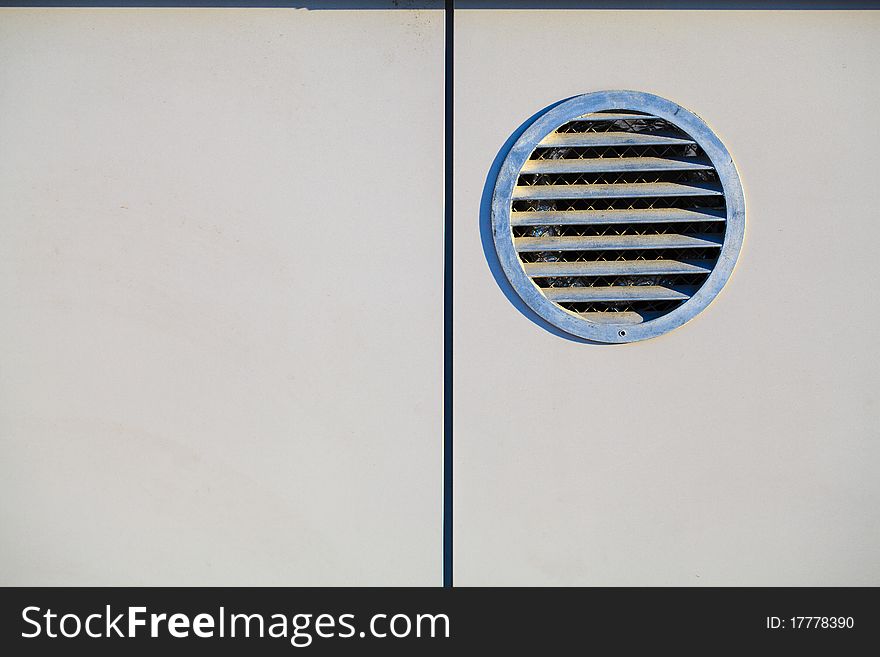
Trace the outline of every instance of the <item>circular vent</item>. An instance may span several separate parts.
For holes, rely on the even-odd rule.
[[[629,342],[657,336],[685,323],[710,303],[730,276],[743,240],[745,216],[741,183],[728,151],[702,120],[675,103],[653,95],[628,91],[587,93],[558,104],[536,119],[515,142],[499,171],[492,202],[493,237],[501,265],[516,292],[539,315],[568,334],[603,342]]]

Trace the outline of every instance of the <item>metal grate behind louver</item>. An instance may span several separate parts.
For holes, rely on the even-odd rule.
[[[683,323],[710,302],[729,275],[741,243],[744,215],[741,189],[732,161],[718,140],[697,117],[668,101],[637,92],[606,92],[582,96],[559,105],[528,129],[513,147],[500,173],[493,200],[493,230],[500,257],[511,282],[528,303],[553,323],[574,334],[604,341],[623,342],[651,337]],[[698,300],[688,311],[676,313],[694,300]],[[657,321],[672,315],[672,321]],[[523,275],[530,285],[524,289]]]

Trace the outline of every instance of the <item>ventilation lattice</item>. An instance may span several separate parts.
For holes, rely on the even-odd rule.
[[[591,325],[613,325],[618,328],[616,341],[623,341],[634,326],[652,322],[682,307],[701,290],[719,263],[728,228],[729,211],[724,182],[711,158],[699,141],[667,117],[622,105],[576,114],[547,133],[533,137],[517,171],[510,171],[511,182],[502,201],[514,255],[526,276],[548,302]],[[498,242],[498,216],[492,216]],[[728,155],[725,165],[735,173]],[[737,226],[737,239],[741,241],[741,226]]]
[[[515,245],[526,272],[549,299],[591,321],[637,323],[663,315],[690,298],[703,283],[715,265],[724,234],[726,213],[723,193],[714,168],[700,147],[683,131],[666,121],[646,114],[613,110],[587,114],[568,122],[541,141],[521,171],[512,199],[511,216]]]

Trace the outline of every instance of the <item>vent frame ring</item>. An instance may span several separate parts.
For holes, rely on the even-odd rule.
[[[745,201],[741,181],[730,153],[708,125],[694,113],[667,99],[644,92],[619,90],[587,93],[558,103],[536,118],[512,145],[500,167],[493,191],[491,206],[491,223],[493,240],[502,270],[515,291],[530,308],[550,324],[573,336],[604,343],[628,343],[657,337],[683,325],[705,309],[717,296],[732,274],[742,246],[745,230]],[[526,273],[515,247],[510,216],[514,190],[523,167],[541,141],[558,128],[582,115],[610,110],[632,111],[649,114],[664,120],[683,131],[702,149],[716,171],[726,204],[726,224],[723,241],[716,263],[701,287],[678,307],[656,318],[637,323],[593,322],[563,308],[548,298]]]

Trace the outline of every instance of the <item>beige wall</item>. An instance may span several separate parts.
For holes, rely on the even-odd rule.
[[[5,10],[0,15],[0,584],[284,585],[351,584],[435,585],[440,579],[440,440],[442,241],[443,11],[169,10]]]
[[[443,13],[439,10],[3,10],[0,23],[0,584],[422,584],[440,583],[443,149]],[[455,144],[455,584],[880,584],[878,361],[873,297],[880,219],[871,198],[880,144],[873,122],[880,15],[866,12],[512,11],[456,11]],[[701,316],[664,337],[627,346],[584,345],[547,332],[517,311],[492,275],[480,235],[480,205],[490,165],[515,128],[546,105],[577,93],[626,87],[665,96],[700,114],[730,149],[744,182],[748,215],[744,252],[727,288]]]
[[[873,116],[880,101],[876,79],[880,15],[868,12],[568,11],[520,12],[461,10],[455,14],[455,577],[458,585],[502,584],[837,585],[880,584],[880,486],[878,308],[875,304],[880,220],[873,198],[880,143]],[[662,95],[698,113],[730,149],[744,183],[747,206],[746,240],[737,269],[718,299],[698,318],[669,334],[647,342],[614,346],[584,345],[554,336],[528,320],[505,298],[486,264],[479,232],[480,198],[492,160],[517,125],[550,103],[579,93],[620,87]]]

